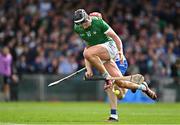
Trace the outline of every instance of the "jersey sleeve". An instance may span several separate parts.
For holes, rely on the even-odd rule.
[[[106,33],[106,30],[107,32],[110,27],[104,20],[100,19],[100,24],[102,32]]]

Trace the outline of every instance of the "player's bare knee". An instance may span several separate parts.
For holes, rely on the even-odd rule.
[[[93,55],[93,53],[91,51],[85,50],[83,53],[84,58],[88,59],[92,57]]]

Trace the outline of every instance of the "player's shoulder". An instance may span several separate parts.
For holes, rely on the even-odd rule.
[[[96,17],[93,16],[92,18],[92,22],[97,25],[101,25],[102,23],[102,18]]]
[[[92,20],[95,21],[101,21],[103,19],[99,18],[101,17],[91,16]]]

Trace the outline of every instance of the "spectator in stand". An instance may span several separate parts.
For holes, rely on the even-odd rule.
[[[3,89],[4,97],[5,101],[9,101],[10,99],[10,86],[12,79],[11,80],[12,70],[12,57],[11,55],[8,47],[4,47],[0,53],[0,75],[4,76],[3,77]]]

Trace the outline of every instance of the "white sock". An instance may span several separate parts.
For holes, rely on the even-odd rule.
[[[112,114],[109,116],[115,119],[118,119],[118,115],[116,114]]]
[[[147,88],[146,87],[144,84],[140,84],[138,89],[146,91]]]

